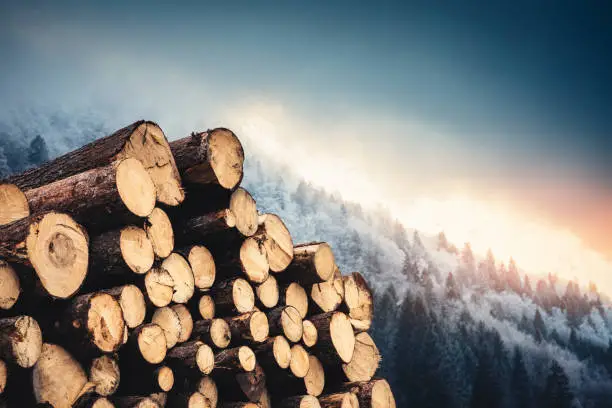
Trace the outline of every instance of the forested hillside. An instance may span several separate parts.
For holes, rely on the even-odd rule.
[[[592,282],[561,281],[552,270],[546,277],[527,274],[511,259],[496,259],[493,250],[486,254],[474,254],[468,243],[449,243],[442,232],[437,236],[426,236],[398,222],[384,209],[364,209],[358,203],[346,202],[339,195],[313,186],[257,149],[256,144],[244,138],[245,149],[249,152],[243,185],[252,193],[262,211],[278,213],[286,223],[297,243],[324,237],[333,248],[339,265],[344,272],[362,271],[374,287],[376,304],[374,335],[383,355],[382,370],[391,382],[400,407],[612,407],[612,314],[608,302]],[[105,121],[94,115],[79,117],[62,114],[29,113],[0,122],[0,176],[21,171],[102,135],[110,130]]]

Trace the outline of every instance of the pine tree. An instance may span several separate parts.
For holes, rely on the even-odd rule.
[[[563,369],[556,360],[553,360],[547,380],[545,389],[542,396],[542,401],[540,406],[544,408],[571,408],[574,397],[569,384],[569,380]]]
[[[530,280],[528,275],[525,275],[524,279],[523,292],[527,297],[532,298],[533,296],[533,291],[531,285]]]
[[[37,135],[30,144],[28,151],[28,160],[30,165],[34,166],[38,166],[43,163],[49,160],[49,152],[45,141],[43,137],[39,135]]]
[[[493,368],[492,359],[485,347],[479,354],[475,380],[472,390],[472,395],[470,403],[470,408],[494,408],[501,407],[501,387],[497,380],[497,374]]]
[[[507,275],[507,286],[513,291],[518,294],[522,294],[521,279],[516,264],[513,258],[510,258],[508,266]]]
[[[512,373],[510,382],[511,398],[513,402],[513,406],[523,408],[530,408],[534,405],[532,388],[530,379],[524,364],[523,356],[519,348],[515,346],[512,367]]]
[[[460,295],[457,285],[453,276],[452,272],[449,272],[449,273],[446,280],[445,293],[447,298],[450,299],[459,299]]]
[[[4,149],[0,146],[0,179],[6,178],[7,177],[11,174],[11,170],[8,164],[7,158],[6,157],[4,153]]]
[[[538,342],[547,338],[547,333],[546,326],[543,319],[539,309],[536,312],[534,319],[534,324],[536,339]]]

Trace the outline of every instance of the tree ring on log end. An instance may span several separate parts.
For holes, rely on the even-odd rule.
[[[211,339],[216,347],[221,348],[226,348],[229,344],[231,340],[231,331],[229,326],[225,320],[216,318],[212,320],[210,328],[210,335]]]
[[[349,363],[351,360],[354,352],[355,342],[355,337],[350,319],[343,313],[339,312],[334,312],[331,318],[330,327],[330,333],[333,345],[338,355],[345,363]]]
[[[135,226],[129,226],[121,229],[120,240],[120,247],[123,259],[130,269],[137,274],[143,274],[150,270],[155,260],[152,244],[144,230]]]
[[[314,264],[318,275],[323,281],[327,281],[332,278],[335,270],[335,260],[333,252],[330,246],[326,243],[321,243],[315,255],[314,260]]]
[[[30,368],[36,363],[40,356],[42,348],[42,333],[38,323],[35,319],[29,316],[20,316],[14,323],[14,331],[9,340],[12,354],[15,359],[15,363],[20,367],[25,368]]]
[[[157,364],[162,362],[166,356],[167,348],[166,338],[163,330],[158,324],[147,324],[139,331],[137,340],[139,349],[144,359],[151,364]]]
[[[266,214],[264,220],[266,238],[264,244],[268,257],[270,268],[273,272],[282,272],[287,268],[293,259],[294,251],[294,246],[292,238],[288,230],[282,220],[276,214]]]
[[[124,204],[129,211],[140,217],[146,217],[152,212],[155,207],[156,197],[156,190],[155,185],[141,162],[135,158],[129,158],[119,162],[116,169],[116,182],[117,190]]]
[[[265,313],[258,311],[254,311],[249,321],[249,326],[252,337],[254,341],[259,343],[264,341],[268,338],[269,332],[269,323],[267,317]]]
[[[171,254],[174,248],[174,231],[170,220],[167,214],[162,209],[155,207],[145,221],[145,229],[150,240],[154,251],[157,256],[161,258],[166,258]]]
[[[381,379],[376,381],[372,388],[371,395],[371,408],[395,408],[396,406],[395,400],[393,394],[389,385],[386,380]]]
[[[251,286],[246,280],[240,278],[233,281],[232,292],[232,296],[234,303],[235,307],[239,314],[246,313],[252,311],[254,307],[254,302],[255,302],[253,290]]]
[[[100,293],[93,295],[89,302],[89,308],[87,318],[87,328],[94,344],[103,352],[114,352],[123,344],[124,330],[125,324],[122,311],[118,302],[111,296],[105,293]]]
[[[237,186],[242,180],[243,174],[244,150],[239,140],[234,133],[227,129],[218,128],[211,131],[208,137],[208,156],[210,165],[220,185],[226,189],[231,190]]]
[[[122,309],[125,322],[127,327],[134,328],[142,324],[145,318],[146,310],[146,306],[143,293],[138,287],[130,284],[123,287],[119,298],[119,303]]]
[[[194,283],[197,288],[201,290],[206,290],[211,288],[214,283],[216,276],[216,266],[212,255],[206,247],[199,245],[191,247],[188,257],[188,261],[192,269],[194,277]]]
[[[312,396],[318,397],[323,392],[325,385],[325,372],[323,366],[317,357],[310,355],[309,358],[308,372],[304,378],[305,387],[308,394]]]
[[[166,366],[162,366],[157,373],[157,382],[159,387],[162,391],[167,392],[173,388],[174,384],[174,375],[173,371],[170,367]]]

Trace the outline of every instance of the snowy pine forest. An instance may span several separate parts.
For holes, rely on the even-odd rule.
[[[510,259],[497,259],[492,250],[485,254],[474,254],[468,243],[449,243],[442,230],[437,236],[427,236],[400,223],[385,209],[365,209],[358,203],[344,201],[340,195],[310,184],[257,149],[256,143],[238,134],[244,145],[246,154],[244,186],[254,195],[261,212],[274,212],[283,218],[296,242],[325,240],[333,247],[339,267],[345,272],[361,271],[375,291],[376,308],[373,335],[383,355],[381,371],[390,381],[400,407],[522,407],[612,407],[612,312],[609,301],[592,282],[563,281],[552,271],[547,275],[530,274]],[[34,166],[127,124],[117,124],[96,113],[74,114],[27,111],[17,115],[7,114],[0,121],[0,177]]]

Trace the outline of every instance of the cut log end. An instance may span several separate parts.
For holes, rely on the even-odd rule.
[[[170,307],[163,307],[157,309],[154,313],[151,322],[162,328],[166,339],[166,345],[168,349],[173,348],[178,342],[181,330],[181,323],[178,314]]]
[[[371,290],[362,275],[358,271],[343,277],[344,289],[344,302],[348,311],[348,315],[354,327],[357,331],[367,331],[371,325],[373,317],[373,298]]]
[[[120,240],[120,247],[123,259],[130,269],[137,274],[143,274],[150,270],[154,262],[154,253],[152,245],[145,231],[139,227],[131,226],[121,229]]]
[[[291,347],[291,359],[289,368],[291,372],[295,377],[300,378],[304,378],[307,374],[309,370],[309,355],[301,345],[297,344]]]
[[[263,221],[260,226],[265,232],[265,237],[264,246],[266,250],[270,269],[274,272],[281,272],[286,269],[293,259],[294,251],[292,237],[282,220],[276,214],[264,214]]]
[[[122,310],[125,323],[128,328],[134,328],[143,323],[146,313],[146,306],[144,296],[141,290],[137,287],[133,285],[126,285],[121,288],[121,292],[119,296],[119,303]]]
[[[213,319],[210,325],[210,336],[213,343],[216,347],[221,348],[226,348],[230,344],[231,338],[231,333],[230,328],[226,321],[222,319]]]
[[[17,274],[11,265],[0,260],[0,309],[7,310],[11,309],[14,306],[18,299],[21,291],[20,282]]]
[[[30,215],[29,205],[25,195],[18,187],[12,184],[0,184],[0,225],[5,225],[17,220],[24,218]]]
[[[277,364],[280,368],[285,369],[289,368],[292,357],[291,347],[289,343],[284,336],[276,336],[273,341],[273,355],[275,360]]]
[[[104,293],[96,293],[89,298],[89,307],[87,317],[87,329],[90,339],[97,348],[103,352],[115,352],[123,343],[125,323],[122,310],[119,304],[111,295]]]
[[[188,255],[188,261],[191,267],[194,277],[195,288],[196,287],[201,290],[207,290],[211,288],[214,283],[216,275],[216,266],[212,255],[206,247],[197,245],[191,248]]]
[[[378,368],[381,359],[379,351],[373,340],[368,333],[363,332],[355,335],[355,347],[352,359],[349,363],[343,364],[342,369],[349,382],[366,381],[371,380]]]
[[[278,284],[273,275],[269,275],[267,279],[262,283],[256,287],[256,294],[259,301],[265,308],[272,308],[276,306],[279,301],[279,291]]]
[[[231,196],[229,209],[235,219],[235,226],[241,234],[247,237],[254,235],[258,227],[258,216],[255,199],[244,189],[240,187],[233,192]]]
[[[6,363],[2,360],[0,360],[0,396],[4,391],[6,387],[8,376],[8,372]]]
[[[335,270],[335,259],[331,248],[328,244],[324,243],[320,244],[314,258],[314,265],[318,275],[322,281],[327,281],[332,278]]]
[[[180,324],[181,329],[179,334],[178,341],[180,343],[186,342],[191,336],[193,329],[193,319],[187,307],[181,304],[179,304],[171,307],[174,312],[176,313],[179,318]]]
[[[302,341],[306,347],[312,347],[316,345],[318,337],[318,333],[316,328],[312,322],[308,320],[303,320],[303,330]]]
[[[166,213],[161,208],[154,208],[150,215],[147,217],[147,221],[145,223],[145,229],[148,237],[151,242],[155,255],[161,258],[165,258],[169,256],[174,249],[174,231],[170,220]]]
[[[26,244],[28,256],[43,286],[50,295],[59,298],[67,298],[75,294],[83,282],[87,273],[89,257],[88,248],[88,237],[84,229],[69,216],[65,214],[52,212],[46,214],[38,221],[30,225],[29,233],[26,239]]]
[[[172,297],[172,301],[176,303],[185,303],[193,296],[195,289],[194,275],[188,262],[184,257],[177,253],[173,253],[163,261],[162,266],[170,275],[174,282],[174,291]]]
[[[319,396],[323,392],[325,385],[325,372],[323,366],[317,357],[310,355],[308,358],[309,363],[308,368],[308,372],[304,378],[304,382],[306,391],[309,395],[315,396]]]
[[[249,237],[242,243],[239,255],[243,271],[250,281],[256,283],[262,283],[269,277],[269,267],[267,254],[264,246],[259,244],[258,240],[252,237]]]
[[[284,334],[287,339],[292,342],[298,342],[302,338],[303,332],[303,327],[302,318],[299,312],[296,308],[291,306],[286,306],[283,310],[280,318],[283,331]]]
[[[116,183],[118,192],[125,206],[134,214],[140,217],[145,217],[149,215],[155,207],[156,197],[156,188],[149,174],[143,165],[138,159],[132,158],[128,158],[119,162],[116,169]]]
[[[232,289],[232,294],[234,306],[238,313],[246,313],[252,311],[254,307],[255,299],[254,293],[252,287],[246,280],[242,279],[237,279],[233,282]]]
[[[174,292],[174,281],[169,272],[162,268],[152,268],[145,276],[144,283],[147,296],[152,304],[157,307],[163,307],[168,305],[172,300]]]
[[[211,347],[203,343],[198,349],[196,355],[196,363],[198,368],[202,374],[207,375],[211,373],[214,368],[215,358],[214,353]]]
[[[130,137],[130,139],[121,152],[120,158],[129,157],[134,157],[140,161],[148,173],[154,185],[158,201],[170,206],[175,206],[180,204],[184,199],[184,193],[181,186],[180,177],[171,151],[165,136],[161,128],[152,122],[145,122],[138,126]]]
[[[198,304],[198,310],[203,320],[212,320],[215,316],[215,306],[214,301],[211,296],[204,295],[199,298]]]
[[[210,165],[218,181],[219,185],[229,190],[233,189],[242,181],[243,173],[244,152],[240,142],[234,133],[227,129],[218,128],[211,131],[208,137],[208,156]]]
[[[284,294],[285,304],[292,306],[298,311],[302,319],[305,318],[308,312],[308,297],[303,287],[297,283],[293,282],[287,286],[284,290]]]
[[[249,327],[252,338],[254,342],[261,342],[265,341],[268,337],[269,331],[269,325],[267,317],[264,313],[259,311],[255,311],[252,315],[249,322]]]
[[[162,362],[166,356],[167,348],[166,337],[162,328],[156,324],[147,324],[143,326],[140,326],[140,330],[135,333],[139,350],[143,358],[148,362],[152,364],[158,364]]]
[[[332,342],[339,357],[346,363],[350,362],[353,355],[355,344],[355,336],[353,332],[353,328],[349,319],[344,313],[334,312],[331,318],[329,329]]]
[[[206,376],[201,378],[197,385],[197,391],[203,395],[209,400],[211,408],[216,408],[218,401],[218,390],[215,382],[210,377]]]
[[[100,395],[105,396],[112,395],[118,388],[120,381],[120,370],[116,360],[106,355],[93,359],[89,373],[89,381],[95,385],[95,392]]]
[[[251,348],[244,346],[239,348],[238,354],[238,358],[241,365],[245,372],[249,372],[254,370],[256,365],[256,357],[254,353]]]
[[[42,332],[36,320],[29,316],[19,316],[0,320],[0,341],[5,357],[9,358],[18,366],[24,368],[30,368],[37,362],[41,354],[43,344],[42,339]]]
[[[159,389],[165,392],[169,392],[173,388],[174,384],[174,372],[170,367],[166,366],[162,366],[156,371],[157,377],[157,382]]]

